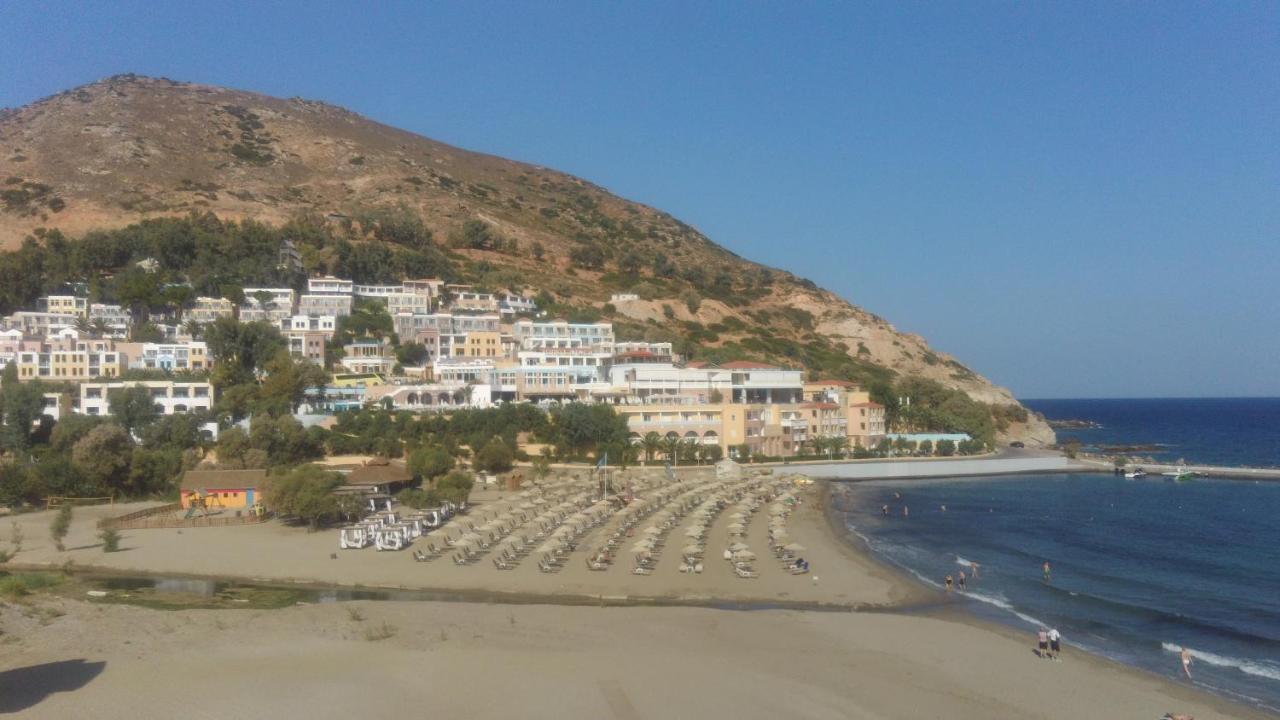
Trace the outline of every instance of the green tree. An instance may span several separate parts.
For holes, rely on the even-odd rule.
[[[120,535],[119,531],[113,528],[106,528],[99,532],[99,539],[102,541],[104,553],[116,552],[119,551]]]
[[[55,514],[50,526],[50,534],[57,550],[60,552],[65,551],[64,540],[69,532],[72,521],[72,507],[68,503],[60,506],[58,510]]]
[[[943,439],[937,443],[936,451],[939,456],[948,457],[953,456],[956,452],[956,443],[949,439]]]
[[[475,466],[482,471],[494,473],[510,471],[514,461],[514,454],[510,447],[499,436],[494,436],[480,448],[475,457]]]
[[[276,328],[265,322],[242,323],[230,318],[219,318],[206,327],[205,335],[210,354],[215,363],[213,382],[221,387],[253,382],[260,373],[264,372],[268,363],[282,350],[287,350],[287,344]]]
[[[90,483],[101,491],[128,492],[128,477],[134,446],[132,438],[121,426],[114,423],[106,423],[93,428],[73,446],[71,457],[76,468]]]
[[[428,481],[432,481],[454,469],[455,460],[445,448],[438,446],[425,446],[419,448],[409,455],[407,462],[407,466],[411,473]]]
[[[324,386],[328,381],[328,373],[318,365],[307,360],[292,357],[287,350],[280,350],[264,367],[266,375],[258,389],[255,411],[275,416],[293,414],[303,401],[307,388]]]
[[[135,386],[110,391],[108,398],[110,414],[126,431],[140,430],[156,420],[160,416],[160,412],[152,398],[150,389],[144,386]]]
[[[460,504],[467,501],[474,484],[473,476],[465,471],[455,470],[442,477],[437,484],[437,489],[443,498],[456,504]]]
[[[629,433],[626,419],[616,413],[612,406],[603,404],[568,403],[553,409],[551,415],[556,445],[566,456],[583,456],[598,448],[625,443]]]
[[[656,454],[662,450],[663,446],[663,440],[661,435],[654,431],[650,431],[644,435],[641,441],[641,446],[644,452],[646,461],[651,463]]]
[[[32,427],[41,416],[43,411],[43,386],[37,379],[23,384],[18,380],[17,363],[11,362],[6,365],[0,377],[0,421],[4,422],[0,430],[0,437],[3,441],[3,448],[15,452],[24,450],[30,446]]]
[[[927,456],[933,455],[934,449],[933,442],[927,439],[919,442],[917,450],[920,455]]]
[[[269,476],[265,484],[264,497],[265,505],[280,516],[297,518],[309,525],[311,529],[318,529],[322,522],[339,517],[341,509],[334,492],[342,483],[342,476],[338,473],[326,470],[314,465],[303,465],[284,474]]]

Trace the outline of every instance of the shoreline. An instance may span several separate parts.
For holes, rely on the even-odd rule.
[[[78,537],[69,552],[49,556],[49,562],[10,563],[5,570],[63,571],[67,555],[110,562],[75,562],[69,570],[84,577],[172,577],[306,590],[386,594],[385,599],[306,603],[276,610],[178,610],[184,618],[215,617],[230,627],[249,617],[263,632],[282,632],[301,618],[325,617],[329,625],[345,623],[342,607],[393,617],[403,628],[455,618],[491,617],[484,635],[515,633],[516,616],[544,619],[551,637],[582,632],[604,647],[613,647],[612,635],[636,622],[674,631],[668,644],[721,626],[729,636],[710,635],[705,645],[688,651],[713,665],[740,662],[720,654],[735,643],[754,641],[793,645],[781,657],[814,673],[835,672],[822,688],[835,703],[881,702],[879,717],[917,716],[911,689],[880,698],[878,688],[918,677],[928,688],[949,687],[975,669],[962,655],[939,653],[939,645],[965,648],[1001,670],[1002,679],[981,675],[959,682],[938,708],[971,707],[968,717],[1024,718],[1044,694],[1107,683],[1096,717],[1135,717],[1121,708],[1139,708],[1150,717],[1191,707],[1197,717],[1265,718],[1274,716],[1199,688],[1180,685],[1154,673],[1067,646],[1063,665],[1025,663],[1033,637],[979,616],[875,554],[859,536],[846,529],[832,495],[833,481],[819,480],[803,492],[804,502],[796,512],[793,531],[805,543],[823,581],[781,576],[775,585],[757,585],[762,581],[718,580],[709,567],[703,592],[690,592],[681,574],[636,579],[626,574],[581,575],[583,582],[559,582],[536,573],[504,575],[488,569],[436,566],[428,577],[403,552],[358,555],[359,564],[329,559],[332,532],[313,533],[272,523],[259,527],[129,531],[125,540],[133,551],[105,556]],[[102,614],[132,619],[128,627],[163,628],[152,642],[164,644],[165,612],[75,599],[62,601],[68,616]],[[263,552],[280,558],[266,567],[290,569],[291,573],[233,572],[235,552]],[[732,689],[744,699],[754,697],[777,669],[772,663],[753,671],[760,679]],[[855,681],[837,670],[851,658],[864,658],[853,665],[865,673],[884,665],[878,680]],[[30,660],[55,659],[58,648],[38,644],[22,656]],[[1007,704],[1028,683],[1047,683],[1019,705]],[[36,557],[42,524],[31,523],[26,535],[35,547],[22,552]],[[760,717],[762,698],[741,710],[742,717]],[[183,564],[184,548],[207,547],[203,555]],[[603,577],[607,585],[587,593],[582,583]],[[93,527],[82,513],[74,530],[82,534]],[[366,570],[369,578],[395,578],[401,582],[374,582],[356,576]],[[512,628],[498,628],[492,619],[510,616]],[[637,635],[620,653],[650,641]],[[850,696],[850,682],[872,683]],[[0,661],[0,690],[4,672],[16,659]],[[669,662],[666,644],[656,657]],[[814,711],[801,715],[843,717]],[[489,649],[502,661],[504,648]],[[306,561],[320,551],[325,558]],[[92,624],[81,632],[99,632]],[[433,585],[428,579],[451,580]]]
[[[904,592],[917,597],[933,597],[932,603],[922,603],[920,608],[923,615],[966,625],[1024,644],[1029,648],[1034,645],[1034,632],[1020,631],[1012,618],[1000,619],[984,617],[962,600],[964,595],[957,595],[955,601],[948,600],[943,592],[928,585],[902,568],[877,555],[862,537],[850,531],[845,534],[851,545],[856,546],[856,552],[865,553],[871,561],[882,566],[900,583],[909,587]],[[1064,645],[1062,653],[1064,657],[1093,663],[1119,673],[1127,674],[1139,680],[1158,682],[1171,694],[1187,701],[1210,701],[1224,714],[1245,712],[1248,717],[1270,718],[1277,717],[1266,710],[1194,685],[1188,686],[1144,667],[1129,664],[1077,646]],[[830,497],[830,484],[834,482],[856,484],[871,480],[821,480],[827,488],[823,496]],[[828,513],[834,536],[836,523],[840,522],[833,511]],[[978,481],[983,477],[955,477],[954,482]],[[913,608],[909,605],[892,609],[887,612],[910,612]],[[886,482],[902,478],[886,478]]]

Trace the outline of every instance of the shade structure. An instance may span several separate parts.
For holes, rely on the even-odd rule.
[[[756,555],[752,552],[748,550],[740,550],[733,553],[733,558],[736,560],[752,560],[756,558]]]
[[[749,546],[744,543],[737,542],[730,545],[729,548],[732,552],[744,551],[749,549]]]
[[[806,547],[798,543],[790,543],[783,546],[783,549],[788,551],[795,552],[805,551]]]

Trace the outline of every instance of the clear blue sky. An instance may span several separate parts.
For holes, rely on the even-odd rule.
[[[916,333],[1024,397],[1280,395],[1280,3],[654,3],[368,3],[369,8],[327,3],[10,3],[0,6],[0,106],[15,106],[110,74],[132,72],[324,100],[455,145],[562,169],[674,214],[743,256],[797,272]]]

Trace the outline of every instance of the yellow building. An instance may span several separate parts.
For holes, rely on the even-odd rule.
[[[259,469],[251,470],[190,470],[185,473],[180,482],[181,503],[184,508],[190,508],[194,500],[203,501],[207,510],[215,511],[219,509],[240,510],[252,507],[256,501],[260,501],[262,489],[266,478],[266,471]]]
[[[45,380],[78,382],[101,378],[118,377],[122,366],[122,358],[119,352],[113,351],[108,352],[79,350],[50,350],[46,351],[26,351],[18,353],[18,375],[20,380],[40,379]]]
[[[500,333],[488,331],[474,331],[467,333],[465,341],[458,349],[456,355],[460,357],[483,358],[497,358],[503,356],[503,345]]]

